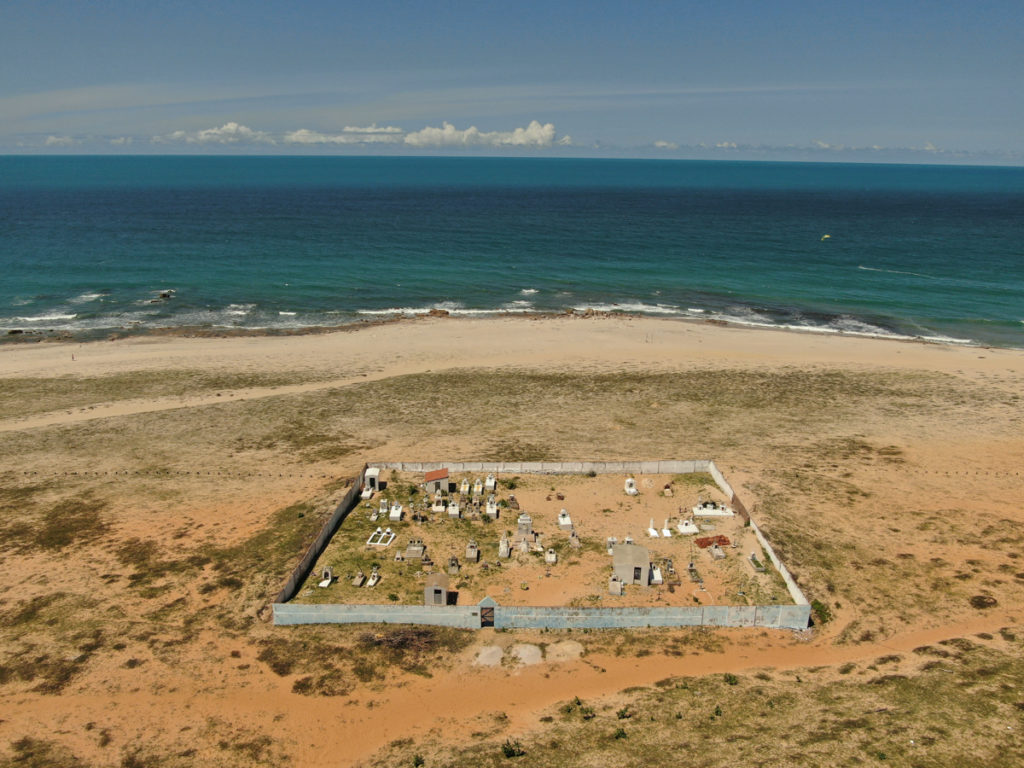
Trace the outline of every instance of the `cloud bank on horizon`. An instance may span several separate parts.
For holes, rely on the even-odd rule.
[[[400,153],[413,154],[418,150],[516,150],[566,152],[577,155],[619,157],[628,155],[679,157],[696,155],[737,159],[757,158],[776,159],[797,155],[805,159],[825,158],[830,155],[849,160],[883,161],[904,158],[937,161],[965,162],[978,159],[979,154],[939,148],[929,141],[920,146],[888,147],[877,145],[858,146],[814,140],[804,145],[775,145],[739,143],[731,140],[685,145],[674,141],[656,140],[643,147],[623,148],[599,144],[581,145],[565,134],[559,135],[554,124],[531,120],[527,125],[504,131],[482,131],[475,126],[460,129],[448,122],[411,131],[394,125],[345,126],[333,133],[304,128],[275,132],[255,129],[235,121],[197,130],[178,129],[149,137],[118,136],[114,137],[47,135],[37,143],[44,151],[78,151],[102,143],[121,150],[147,145],[158,150],[177,151],[187,148],[199,151],[228,147],[241,152],[257,150],[283,152],[296,149],[332,150],[357,148],[394,150]],[[994,161],[1005,160],[1010,154],[992,155]]]
[[[540,149],[558,146],[573,146],[569,135],[558,136],[554,124],[532,120],[526,127],[517,127],[510,131],[481,131],[475,126],[459,129],[449,122],[443,122],[440,127],[428,126],[416,131],[409,131],[393,126],[344,127],[337,133],[326,133],[305,128],[287,131],[279,136],[231,121],[219,126],[194,131],[176,130],[164,135],[153,136],[150,140],[154,145],[294,145],[311,146],[334,145],[404,145],[415,148],[504,147],[520,147]],[[48,136],[45,146],[72,146],[78,142],[72,137]],[[123,143],[123,137],[114,140]]]

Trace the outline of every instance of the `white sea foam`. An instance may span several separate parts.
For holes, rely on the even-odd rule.
[[[298,313],[295,312],[287,311],[280,311],[277,313],[281,316],[294,316]]]
[[[69,300],[69,303],[77,304],[90,302],[102,298],[103,294],[101,293],[84,293]]]
[[[30,323],[31,322],[49,322],[63,320],[71,320],[77,317],[76,313],[69,314],[52,313],[33,316],[21,316],[8,318],[9,321]]]
[[[237,316],[244,316],[250,313],[255,308],[255,304],[229,304],[225,311],[228,315]]]
[[[525,288],[519,291],[520,294],[525,296],[530,295],[534,295],[538,293],[538,289],[530,288]]]
[[[516,301],[509,302],[502,305],[502,309],[509,311],[531,311],[535,308],[531,301],[523,300],[514,300]]]
[[[618,312],[642,314],[677,315],[683,314],[678,307],[660,304],[653,305],[641,302],[626,302],[622,303],[601,303],[577,305],[572,308],[576,311],[583,312],[590,310],[597,312]]]
[[[691,313],[698,314],[703,314],[707,311],[705,309],[695,308],[687,308],[687,310],[686,311]]]

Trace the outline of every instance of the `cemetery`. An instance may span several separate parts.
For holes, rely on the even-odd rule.
[[[694,617],[693,609],[750,607],[750,624],[778,625],[754,620],[754,607],[783,606],[801,608],[802,596],[729,486],[706,472],[530,472],[523,464],[507,472],[466,470],[454,465],[374,465],[365,469],[349,510],[308,571],[295,581],[294,595],[281,597],[274,606],[277,623],[302,623],[300,606],[347,606],[365,618],[379,608],[383,621],[392,621],[400,605],[428,624],[439,608],[468,607],[494,615],[494,606],[521,611],[612,609]],[[681,623],[733,623],[725,620]]]

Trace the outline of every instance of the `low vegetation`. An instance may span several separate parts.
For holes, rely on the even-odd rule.
[[[858,765],[935,766],[978,764],[1006,768],[1016,767],[1024,742],[1019,723],[1024,704],[1017,683],[1024,674],[1024,648],[1019,641],[978,643],[956,637],[940,664],[887,657],[868,668],[844,667],[838,675],[822,668],[793,670],[781,673],[668,678],[649,688],[634,689],[613,701],[587,702],[577,696],[541,715],[533,726],[510,733],[504,729],[483,740],[446,747],[420,739],[383,749],[368,766],[406,765],[412,754],[423,754],[426,765],[447,766],[465,765],[502,766],[508,762],[510,745],[516,745],[515,765],[540,767],[613,765],[640,768],[677,765],[682,755],[693,766]],[[900,671],[877,672],[879,664]]]

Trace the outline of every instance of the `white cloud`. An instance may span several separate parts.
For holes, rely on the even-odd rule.
[[[154,143],[177,143],[181,142],[194,144],[276,143],[271,135],[265,132],[254,130],[248,127],[232,121],[221,126],[197,131],[190,131],[178,130],[166,135],[153,137]]]
[[[428,126],[418,131],[406,134],[403,141],[408,145],[420,147],[550,147],[556,144],[566,145],[572,142],[567,135],[556,141],[556,133],[554,125],[549,123],[543,125],[534,119],[528,126],[516,128],[512,131],[500,131],[484,132],[473,126],[466,129],[458,129],[448,122],[444,122],[441,127]]]
[[[659,140],[654,142],[654,147],[659,149],[674,150],[678,149],[679,147],[678,143],[663,140]]]
[[[110,144],[116,146],[123,146],[131,144],[133,141],[132,137],[123,137],[119,137],[111,138],[109,141]]]
[[[727,149],[734,149],[738,146],[736,142],[728,141],[721,141],[723,142],[718,142],[714,145],[716,148]]]
[[[284,143],[309,145],[326,144],[354,144],[393,143],[400,142],[402,130],[397,128],[378,129],[371,131],[346,127],[341,134],[327,134],[307,129],[300,129],[286,133],[283,139]]]
[[[347,126],[343,128],[343,133],[372,134],[399,134],[404,133],[403,129],[393,126],[387,126],[379,127],[374,123],[367,127],[359,127]]]
[[[66,147],[73,146],[79,143],[78,140],[68,136],[60,136],[50,135],[44,140],[44,145],[48,147]]]

